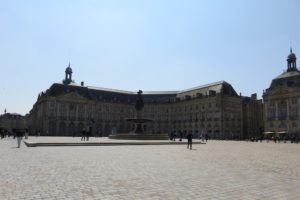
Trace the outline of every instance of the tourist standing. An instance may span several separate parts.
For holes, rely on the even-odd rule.
[[[192,149],[192,140],[193,136],[192,132],[189,132],[187,136],[188,143],[187,144],[187,148]]]
[[[81,142],[82,140],[85,141],[85,138],[86,132],[85,128],[82,129],[82,133]]]
[[[18,147],[19,149],[20,147],[23,136],[23,131],[21,130],[16,130],[16,134]]]
[[[176,141],[177,134],[175,130],[173,133],[173,141]]]
[[[4,129],[2,129],[0,130],[1,134],[1,139],[5,138],[4,137]]]
[[[209,138],[208,134],[205,134],[205,139],[207,143],[208,140],[208,136]]]

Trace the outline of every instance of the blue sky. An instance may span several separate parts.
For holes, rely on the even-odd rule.
[[[257,93],[260,98],[263,90],[269,87],[271,80],[281,73],[286,69],[286,59],[291,45],[296,55],[300,55],[300,1],[294,0],[222,0],[209,0],[205,1],[195,0],[146,0],[142,1],[86,0],[19,1],[11,0],[0,0],[0,68],[1,72],[0,101],[0,114],[6,108],[8,112],[28,113],[36,101],[38,93],[47,89],[55,82],[61,82],[64,77],[64,71],[70,60],[73,71],[73,79],[78,83],[84,81],[86,85],[134,91],[141,90],[180,90],[222,80],[229,82],[237,92],[248,96],[253,93]]]

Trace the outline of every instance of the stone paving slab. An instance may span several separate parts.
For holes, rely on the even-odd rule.
[[[185,139],[181,140],[183,141],[175,140],[177,141],[163,140],[122,140],[110,139],[106,137],[96,138],[92,137],[87,141],[82,141],[80,137],[31,137],[28,139],[24,140],[24,144],[25,143],[27,147],[52,146],[110,146],[131,145],[187,145],[187,140]],[[205,144],[204,142],[196,139],[193,142],[193,144]]]
[[[296,200],[300,199],[300,144],[285,144],[240,142],[228,141],[210,141],[205,145],[194,145],[192,150],[188,150],[184,145],[152,145],[130,146],[113,146],[57,147],[29,148],[22,144],[21,148],[16,148],[17,142],[11,138],[0,140],[0,200],[13,200],[68,199],[102,199],[112,200],[117,199],[141,199],[145,200],[160,199],[180,200],[185,199],[259,199],[274,200],[281,199]],[[48,138],[49,142],[57,139]]]

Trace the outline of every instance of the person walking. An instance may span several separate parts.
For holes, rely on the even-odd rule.
[[[82,130],[82,134],[81,141],[85,141],[86,131],[84,127]]]
[[[22,139],[24,135],[23,131],[21,130],[16,130],[16,134],[17,140],[18,148],[20,148]]]
[[[4,129],[1,129],[0,131],[1,135],[1,139],[5,138],[4,137]]]
[[[176,138],[177,134],[175,130],[173,133],[173,141],[176,141]]]
[[[92,131],[92,127],[90,127],[92,126],[88,127],[88,131],[86,133],[86,141],[89,141],[89,137],[91,136]]]
[[[187,142],[187,147],[188,149],[192,149],[192,140],[193,136],[192,132],[189,132],[187,136],[188,144]]]

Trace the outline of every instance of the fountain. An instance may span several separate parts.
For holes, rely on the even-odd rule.
[[[136,113],[136,117],[134,118],[129,118],[125,121],[130,122],[134,124],[132,131],[129,133],[121,133],[108,135],[110,139],[118,139],[137,140],[168,140],[169,136],[166,134],[152,134],[150,133],[145,130],[145,124],[148,123],[155,121],[152,119],[148,119],[143,117],[143,111],[144,104],[142,96],[142,92],[140,89],[137,94],[137,98],[135,106]]]

